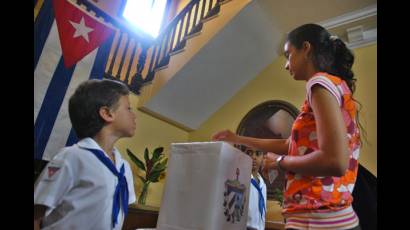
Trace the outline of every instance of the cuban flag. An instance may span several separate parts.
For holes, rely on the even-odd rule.
[[[34,105],[34,158],[50,161],[60,148],[74,144],[78,140],[72,128],[68,112],[68,102],[70,97],[81,82],[95,78],[102,79],[116,29],[93,16],[88,12],[72,2],[65,0],[45,0],[34,22]]]

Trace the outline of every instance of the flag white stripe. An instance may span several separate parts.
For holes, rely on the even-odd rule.
[[[54,125],[48,141],[42,158],[48,161],[52,159],[59,149],[63,148],[65,145],[70,132],[72,126],[69,118],[68,109],[68,103],[69,99],[79,84],[89,79],[92,68],[94,64],[95,58],[98,51],[98,47],[90,53],[77,63],[70,82],[63,100],[62,104],[60,108]]]
[[[40,57],[38,63],[34,72],[34,123],[35,123],[47,90],[50,82],[60,59],[62,54],[56,22],[54,21]]]

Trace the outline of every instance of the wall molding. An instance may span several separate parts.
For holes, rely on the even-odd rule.
[[[317,23],[320,25],[329,30],[330,29],[342,26],[351,23],[371,17],[376,16],[377,16],[377,4],[373,4],[373,5],[368,6],[359,10],[353,11],[333,18],[319,22]]]
[[[327,29],[327,30],[337,28],[343,26],[347,26],[352,23],[360,21],[368,18],[377,16],[377,4],[373,4],[364,8],[347,13],[327,20],[322,21],[317,23]],[[354,30],[361,26],[357,26],[355,27],[347,28],[346,31],[347,35],[353,39],[355,36],[357,40],[349,41],[345,41],[347,46],[349,49],[358,48],[370,45],[377,43],[377,27],[372,29],[364,30]],[[361,38],[360,40],[357,38]]]

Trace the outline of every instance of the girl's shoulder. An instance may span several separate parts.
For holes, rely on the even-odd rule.
[[[309,81],[316,81],[321,78],[325,78],[329,80],[336,85],[338,85],[342,84],[343,80],[343,79],[335,75],[332,75],[328,73],[324,72],[319,72],[315,74],[314,75]]]

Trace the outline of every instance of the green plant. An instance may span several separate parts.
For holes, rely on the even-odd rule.
[[[145,172],[145,177],[138,175],[143,184],[141,195],[139,196],[138,203],[144,205],[146,200],[147,193],[149,184],[157,182],[165,178],[165,171],[167,164],[168,159],[163,153],[164,147],[158,147],[150,154],[147,147],[145,149],[144,154],[144,158],[145,164],[135,155],[128,149],[126,149],[127,153],[130,158],[136,165],[140,169]],[[151,154],[152,156],[150,159]]]
[[[278,201],[279,202],[281,207],[282,207],[283,201],[283,191],[281,189],[277,188],[276,187],[273,191],[273,199]]]

